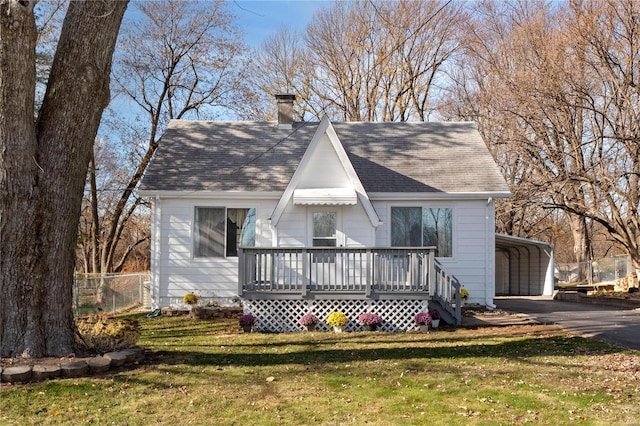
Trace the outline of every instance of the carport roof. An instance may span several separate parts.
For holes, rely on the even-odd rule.
[[[495,242],[496,248],[505,249],[517,247],[527,247],[546,248],[550,250],[554,249],[552,244],[541,241],[514,236],[496,233],[495,236]]]

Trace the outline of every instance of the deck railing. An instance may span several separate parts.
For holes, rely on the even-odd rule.
[[[240,294],[283,296],[338,295],[346,296],[350,295],[371,297],[378,294],[397,295],[419,293],[423,295],[432,294],[435,282],[433,278],[435,248],[425,248],[244,248],[239,251],[239,285]]]
[[[409,299],[413,298],[436,299],[459,323],[461,318],[459,294],[460,284],[456,278],[445,270],[435,258],[435,247],[387,248],[255,248],[239,248],[238,261],[239,295],[249,299],[295,299],[299,298],[352,299],[366,298],[379,299]]]
[[[455,318],[457,326],[462,323],[461,301],[460,292],[462,286],[456,277],[446,271],[436,259],[434,265],[434,289],[432,295],[435,300],[440,303],[443,308]]]

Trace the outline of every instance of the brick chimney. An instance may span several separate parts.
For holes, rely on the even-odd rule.
[[[294,102],[296,98],[295,94],[276,94],[275,96],[277,101],[278,111],[278,128],[285,129],[292,129],[293,123],[293,108]]]

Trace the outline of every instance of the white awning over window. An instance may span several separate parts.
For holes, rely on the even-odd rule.
[[[351,188],[312,188],[308,189],[298,189],[294,190],[293,201],[295,205],[353,205],[357,204],[357,195],[355,189]]]

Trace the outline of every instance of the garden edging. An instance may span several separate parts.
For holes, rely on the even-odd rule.
[[[72,378],[90,376],[88,375],[106,372],[110,369],[134,364],[140,362],[144,357],[144,349],[140,347],[131,348],[119,351],[106,353],[104,355],[91,358],[84,361],[75,361],[60,363],[54,363],[12,366],[8,367],[0,368],[0,381],[3,383],[21,383],[48,380],[58,378]]]

